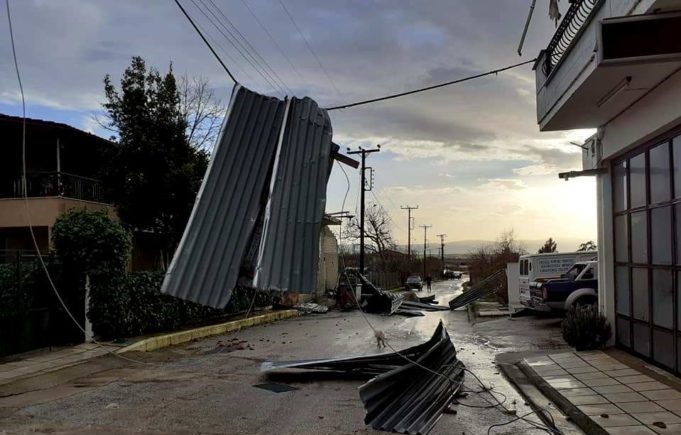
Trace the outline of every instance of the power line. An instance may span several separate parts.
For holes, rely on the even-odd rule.
[[[483,73],[478,74],[447,82],[430,86],[404,92],[385,96],[337,106],[325,108],[328,111],[343,109],[367,104],[396,98],[452,85],[495,74],[535,62],[537,59],[533,59],[524,62],[508,66]]]
[[[278,0],[283,9],[286,14],[296,29],[298,33],[303,40],[308,50],[316,60],[319,66],[335,90],[337,94],[341,94],[334,81],[324,66],[300,28],[294,18],[285,5],[282,0]]]
[[[265,72],[269,71],[268,75],[276,82],[283,86],[287,90],[289,94],[293,94],[291,90],[288,86],[277,73],[269,64],[259,52],[248,40],[238,28],[213,0],[207,0],[219,14],[229,25],[236,33],[246,45],[250,52],[252,58],[254,54],[260,61],[260,65]],[[202,4],[203,0],[201,0]]]
[[[198,34],[220,64],[235,84],[239,83],[238,81],[216,52],[198,27],[180,3],[179,0],[174,0],[177,5]]]
[[[199,6],[195,0],[190,0],[195,7],[209,22],[250,65],[256,73],[260,75],[264,80],[272,89],[275,93],[280,92],[285,95],[284,90],[267,77],[266,70],[264,75],[259,66],[257,66],[243,51],[247,51],[237,39],[208,6],[206,6],[203,0],[198,0],[214,18],[212,18]],[[223,28],[228,32],[226,33],[221,29]]]
[[[302,78],[302,74],[298,70],[295,65],[286,54],[282,47],[279,44],[267,28],[261,21],[245,0],[240,0],[241,2],[250,13],[254,20],[264,32],[265,32],[269,39],[277,49],[282,56],[288,63],[299,78]]]

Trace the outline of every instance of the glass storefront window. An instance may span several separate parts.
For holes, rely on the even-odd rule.
[[[633,317],[638,320],[649,321],[649,304],[648,281],[648,270],[643,268],[632,268],[631,288],[633,299]]]
[[[681,198],[681,136],[676,136],[672,141],[673,165],[674,187],[675,198]]]
[[[641,211],[631,214],[631,252],[632,262],[644,264],[648,262],[647,230],[647,211]]]
[[[650,198],[650,203],[653,204],[671,200],[671,180],[669,156],[669,146],[666,142],[651,149],[649,153]]]
[[[655,269],[652,272],[652,291],[653,323],[656,325],[671,329],[673,328],[673,295],[672,272],[669,270]]]
[[[627,215],[621,215],[615,217],[615,255],[616,261],[621,262],[629,262],[628,247],[628,240]]]
[[[616,307],[617,313],[630,316],[630,295],[629,272],[629,267],[623,266],[618,266],[616,269]]]
[[[652,209],[650,214],[651,220],[651,241],[652,263],[660,265],[668,265],[672,264],[672,229],[671,208],[670,206]]]
[[[630,159],[630,198],[631,208],[634,208],[646,205],[646,184],[645,161],[645,153],[644,153]]]

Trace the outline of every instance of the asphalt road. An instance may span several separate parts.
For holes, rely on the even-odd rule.
[[[77,367],[34,378],[0,389],[0,433],[47,433],[82,434],[86,433],[213,434],[333,434],[380,433],[366,427],[363,422],[364,412],[357,390],[363,381],[355,379],[331,379],[310,374],[267,377],[259,371],[262,361],[362,355],[377,352],[374,336],[366,321],[384,332],[392,346],[399,349],[423,342],[431,336],[438,322],[443,320],[462,361],[513,410],[521,415],[531,411],[521,397],[497,369],[494,357],[504,352],[539,352],[562,347],[558,319],[504,318],[474,324],[468,321],[466,311],[429,312],[425,317],[363,316],[356,311],[345,313],[334,312],[288,320],[149,353],[125,354],[137,362],[106,356]],[[431,434],[486,434],[490,426],[512,421],[515,417],[489,406],[482,396],[492,400],[487,394],[471,393],[451,408],[456,412],[444,414]],[[460,281],[434,282],[433,289],[440,303],[445,303],[460,291]],[[491,430],[493,434],[541,433],[524,421],[517,421]],[[265,382],[277,382],[296,387],[291,391],[278,393],[255,387]],[[467,390],[479,390],[480,386],[471,375],[466,375]]]

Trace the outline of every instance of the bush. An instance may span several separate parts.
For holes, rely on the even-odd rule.
[[[575,347],[577,351],[598,349],[603,347],[611,337],[611,326],[605,317],[600,313],[595,305],[586,305],[576,306],[571,307],[562,323],[562,333],[565,340],[570,346]]]
[[[72,305],[82,307],[86,275],[90,277],[90,306],[88,315],[96,335],[104,339],[119,338],[175,329],[180,327],[204,322],[214,318],[247,310],[253,298],[252,289],[235,288],[229,303],[225,309],[216,309],[162,294],[160,290],[164,276],[164,272],[148,272],[126,273],[131,251],[130,235],[119,222],[109,217],[106,213],[81,210],[71,210],[58,218],[53,230],[53,241],[61,266],[62,288],[70,289],[81,299]],[[253,307],[272,305],[269,295],[259,292]]]
[[[229,303],[225,309],[215,309],[160,293],[161,284],[165,275],[161,272],[138,272],[129,274],[121,281],[111,286],[99,285],[91,290],[93,300],[99,301],[95,304],[91,304],[89,314],[95,333],[105,339],[118,338],[171,330],[208,321],[213,319],[247,310],[253,298],[253,290],[236,288]],[[271,305],[271,298],[259,291],[253,307]]]

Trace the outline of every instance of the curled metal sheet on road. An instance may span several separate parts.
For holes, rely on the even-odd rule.
[[[506,284],[506,279],[505,270],[501,269],[483,280],[449,302],[449,306],[452,310],[463,307],[484,297],[503,289]]]
[[[294,291],[301,293],[312,293],[316,285],[316,275],[319,257],[319,239],[326,201],[326,188],[332,162],[332,132],[331,123],[326,110],[319,107],[315,101],[307,97],[302,99],[294,98],[290,100],[286,116],[285,125],[277,153],[275,167],[270,186],[270,192],[265,215],[264,228],[254,282],[254,287],[265,290]]]
[[[431,430],[463,384],[464,366],[457,358],[456,351],[446,330],[441,321],[433,335],[427,342],[396,352],[358,357],[279,362],[266,362],[261,365],[261,371],[269,372],[285,369],[302,369],[361,374],[375,377],[360,387],[359,393],[366,410],[365,423],[376,429],[408,434],[426,434]]]
[[[431,346],[413,361],[376,377],[360,387],[359,394],[366,410],[365,423],[375,429],[406,434],[426,434],[432,429],[462,386],[464,374],[464,364],[457,359],[456,351],[446,330],[441,321],[430,341]]]
[[[401,305],[400,308],[408,309],[412,309],[428,311],[450,311],[450,308],[448,307],[437,305],[426,303],[410,301],[404,300]]]
[[[284,117],[285,101],[257,94],[237,85],[233,92],[228,111],[191,215],[162,285],[162,292],[209,306],[221,308],[227,304],[239,277],[242,261],[252,239],[252,235],[263,210],[262,197],[266,192]]]

